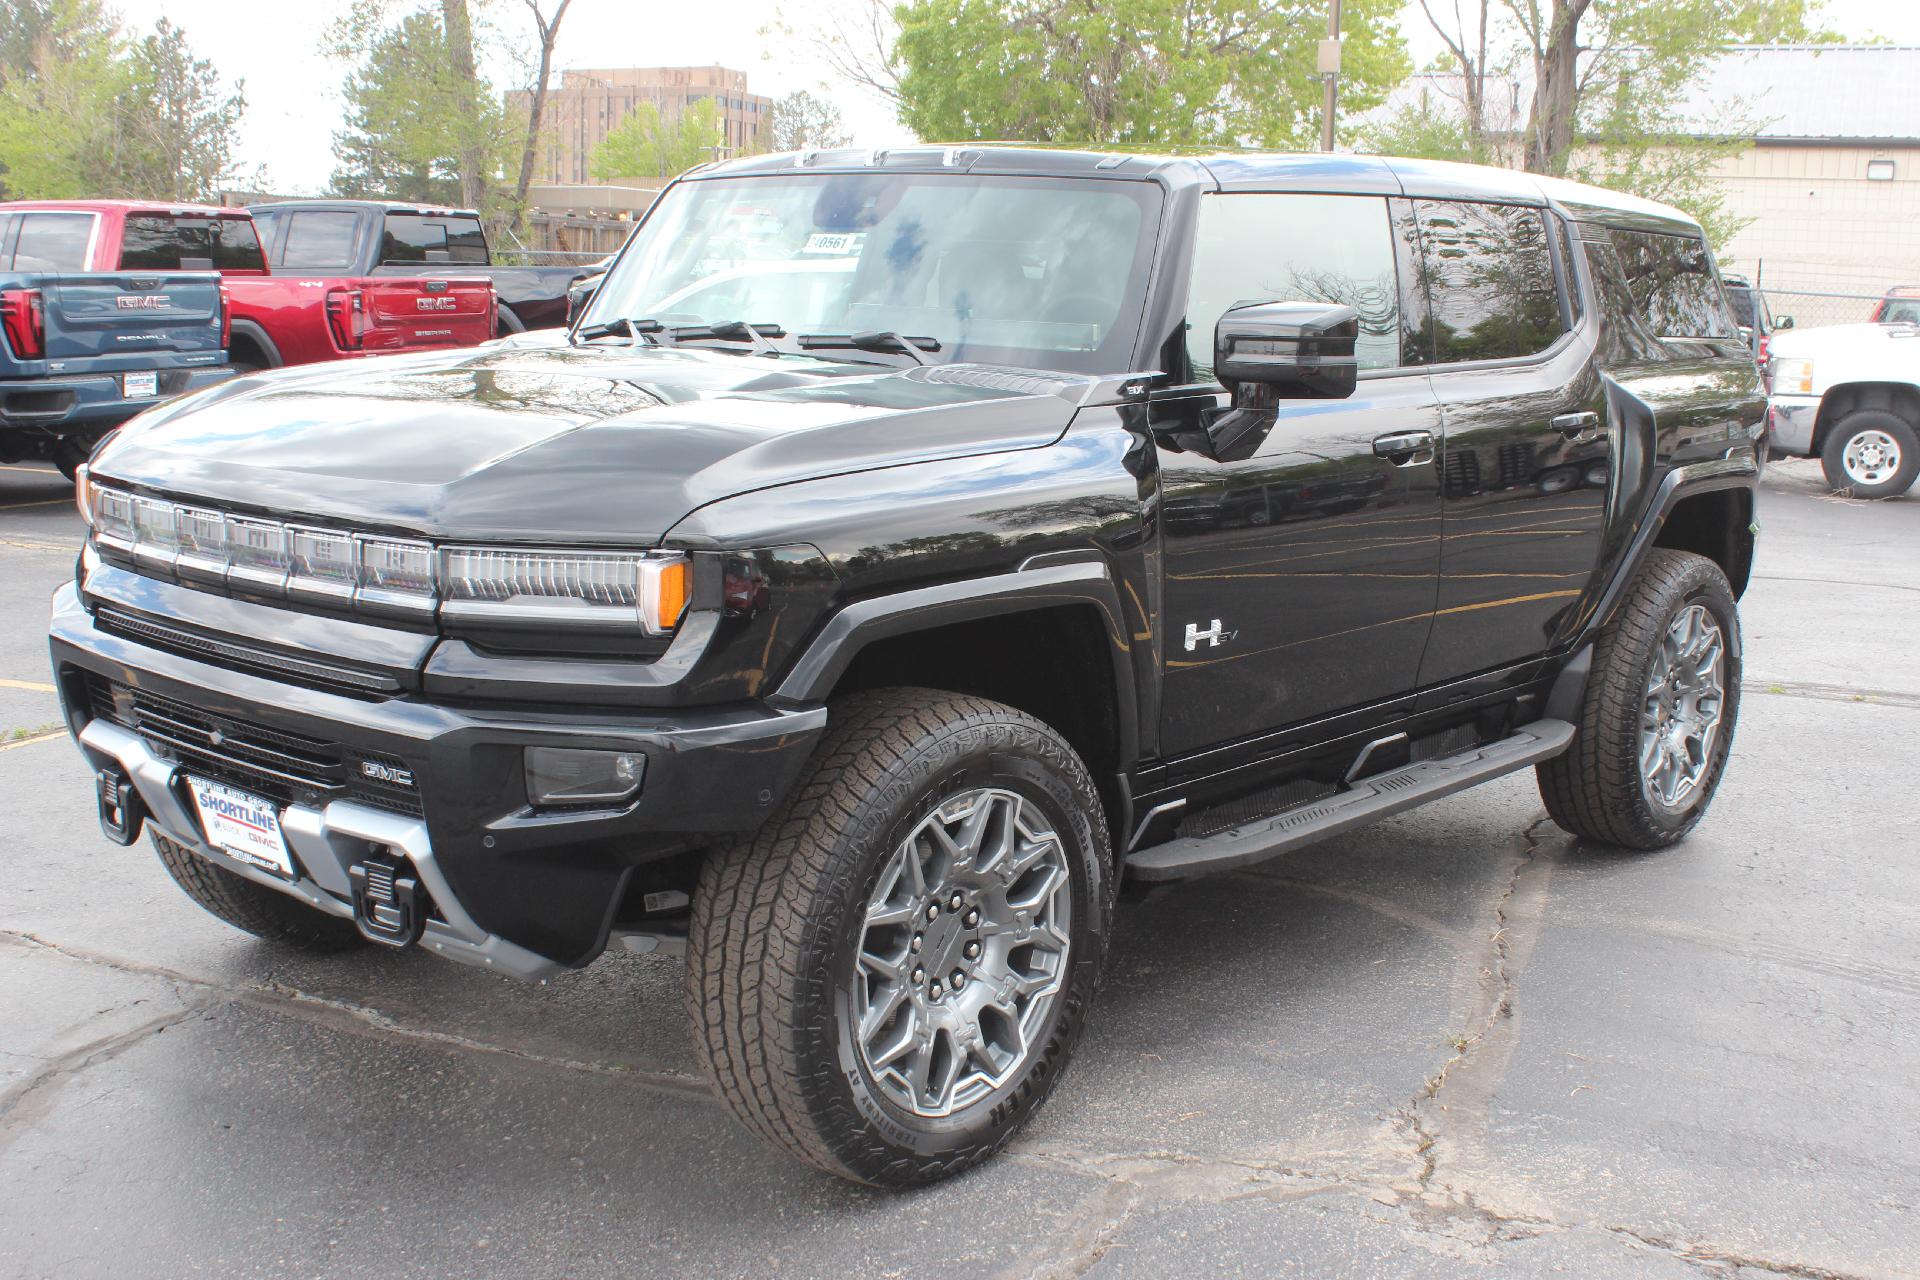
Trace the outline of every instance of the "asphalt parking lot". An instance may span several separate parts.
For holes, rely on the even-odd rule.
[[[1744,603],[1748,677],[1732,765],[1713,812],[1690,841],[1659,855],[1625,856],[1578,846],[1545,821],[1530,775],[1511,778],[1274,864],[1156,892],[1124,906],[1102,1003],[1062,1090],[1005,1157],[948,1184],[912,1194],[871,1193],[812,1173],[758,1146],[706,1095],[686,1039],[678,960],[620,955],[537,988],[412,954],[313,959],[266,947],[206,916],[175,889],[147,847],[113,847],[95,829],[86,770],[55,724],[42,635],[49,593],[71,570],[79,523],[57,474],[0,466],[0,1276],[924,1276],[1401,1275],[1888,1276],[1920,1274],[1920,833],[1911,763],[1920,745],[1920,494],[1876,505],[1826,497],[1814,463],[1792,462],[1768,473],[1757,575]]]

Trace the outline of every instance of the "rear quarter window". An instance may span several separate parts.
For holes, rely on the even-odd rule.
[[[296,210],[270,215],[276,221],[284,219],[287,227],[284,241],[279,247],[275,265],[279,268],[304,271],[349,272],[355,267],[359,215],[349,210]]]
[[[87,213],[30,213],[21,214],[21,224],[13,262],[13,269],[24,271],[82,271],[88,269],[87,256],[95,224],[95,216]]]
[[[1665,339],[1715,339],[1735,336],[1735,319],[1703,241],[1697,237],[1615,229],[1610,234],[1629,292],[1654,336]]]
[[[485,235],[478,219],[453,216],[390,214],[386,219],[380,260],[386,264],[453,263],[483,265],[488,262]]]

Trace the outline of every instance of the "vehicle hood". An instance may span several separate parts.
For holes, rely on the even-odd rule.
[[[889,368],[704,350],[595,345],[571,347],[558,338],[307,367],[241,379],[136,418],[95,461],[96,476],[220,507],[450,538],[648,546],[694,509],[723,498],[772,486],[923,461],[1045,446],[1058,439],[1094,380],[970,365]]]
[[[1769,337],[1769,358],[1820,359],[1843,358],[1851,365],[1885,364],[1890,368],[1904,368],[1910,377],[1920,373],[1920,327],[1908,324],[1882,324],[1865,323],[1776,331]],[[1820,370],[1816,362],[1815,374],[1819,377]]]

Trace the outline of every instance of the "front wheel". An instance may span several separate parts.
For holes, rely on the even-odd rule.
[[[1902,418],[1881,410],[1858,410],[1844,417],[1830,432],[1821,453],[1825,480],[1834,491],[1867,500],[1898,496],[1909,489],[1920,472],[1920,447],[1913,427]]]
[[[1609,845],[1644,851],[1679,842],[1703,817],[1724,771],[1739,708],[1741,669],[1738,619],[1730,585],[1717,564],[1696,554],[1658,548],[1650,553],[1625,599],[1599,635],[1575,737],[1567,752],[1535,768],[1543,798],[1552,820],[1570,833]]]
[[[782,813],[753,835],[710,857],[693,903],[686,993],[699,1052],[722,1100],[743,1123],[774,1145],[827,1172],[874,1185],[903,1186],[939,1180],[984,1159],[1006,1143],[1055,1087],[1084,1023],[1105,951],[1113,897],[1111,857],[1101,805],[1083,763],[1052,729],[1019,711],[981,699],[910,688],[856,695],[833,704],[830,730]]]

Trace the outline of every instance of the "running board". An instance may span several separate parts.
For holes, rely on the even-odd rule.
[[[1456,754],[1409,765],[1359,780],[1340,793],[1208,837],[1177,839],[1136,851],[1126,859],[1125,868],[1140,880],[1159,881],[1181,879],[1243,867],[1378,820],[1560,754],[1570,743],[1576,727],[1565,721],[1546,719],[1532,722],[1505,739]]]

